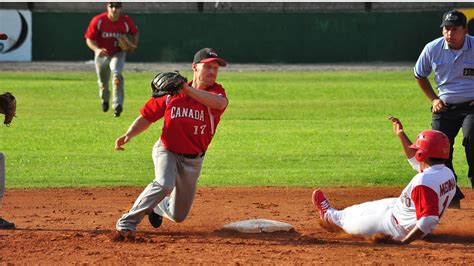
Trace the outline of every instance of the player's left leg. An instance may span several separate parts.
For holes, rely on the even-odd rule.
[[[471,182],[471,186],[474,190],[474,110],[472,111],[468,112],[463,122],[462,128],[463,132],[463,146],[465,147],[465,151],[467,162],[469,167],[468,172],[468,177]],[[474,109],[474,107],[470,108]]]
[[[179,159],[178,168],[178,176],[176,180],[176,185],[170,196],[165,198],[155,209],[155,213],[156,213],[173,221],[179,223],[184,221],[189,213],[190,209],[191,209],[197,186],[197,182],[200,174],[204,157],[194,158],[183,158],[185,157]]]
[[[123,110],[124,98],[124,83],[123,70],[125,62],[126,53],[122,51],[115,54],[112,58],[110,64],[110,69],[113,74],[112,84],[113,86],[113,101],[114,115],[118,118]]]

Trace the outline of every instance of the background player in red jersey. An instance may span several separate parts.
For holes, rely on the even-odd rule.
[[[204,48],[196,53],[192,64],[193,80],[183,86],[178,95],[166,95],[156,98],[152,98],[140,109],[140,114],[129,128],[127,132],[116,140],[116,150],[123,150],[122,146],[144,131],[153,123],[163,118],[164,122],[160,139],[154,145],[152,155],[155,168],[155,179],[144,190],[139,196],[130,210],[117,221],[116,228],[120,236],[130,236],[135,232],[136,227],[147,213],[151,224],[155,228],[160,226],[164,217],[175,222],[183,222],[190,211],[195,194],[197,182],[201,169],[205,153],[216,131],[220,118],[228,104],[224,88],[216,82],[219,66],[226,66],[226,62],[212,49]]]
[[[126,54],[119,46],[119,39],[124,35],[130,35],[133,46],[128,52],[133,52],[138,43],[139,35],[138,29],[132,19],[127,15],[122,14],[122,2],[109,2],[107,5],[107,11],[96,16],[92,19],[85,34],[86,42],[87,46],[93,51],[95,55],[94,59],[98,78],[99,94],[102,101],[102,111],[107,112],[109,108],[110,93],[108,85],[111,73],[113,74],[113,100],[114,116],[119,117],[123,110],[124,96],[124,78],[122,74],[125,62]]]
[[[393,243],[408,244],[415,240],[420,238],[429,233],[437,226],[444,211],[454,197],[456,190],[456,182],[453,172],[443,164],[450,156],[450,143],[448,137],[440,131],[428,130],[421,132],[417,137],[415,144],[411,142],[404,132],[401,122],[396,117],[390,117],[395,132],[399,137],[406,155],[413,168],[420,173],[414,176],[398,198],[390,198],[354,205],[341,210],[337,210],[331,207],[325,195],[319,190],[314,190],[312,199],[315,209],[319,211],[320,217],[323,221],[340,227],[348,234],[366,237],[373,237],[381,234]]]

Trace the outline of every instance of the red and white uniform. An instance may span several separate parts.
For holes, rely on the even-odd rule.
[[[107,16],[107,11],[94,17],[91,21],[89,25],[85,34],[85,38],[87,38],[96,41],[98,47],[106,49],[109,56],[121,51],[120,47],[118,45],[117,39],[123,34],[127,34],[134,35],[138,33],[138,29],[132,19],[127,15],[120,15],[119,19],[115,22],[112,22]]]
[[[164,125],[162,130],[161,141],[168,150],[176,153],[189,154],[196,154],[205,152],[213,137],[222,114],[225,110],[220,110],[212,109],[204,105],[184,94],[180,94],[173,96],[165,96],[158,98],[151,98],[140,110],[141,115],[150,122],[155,122],[164,116]],[[223,87],[216,83],[204,90],[221,96],[226,97]]]
[[[377,233],[382,233],[389,236],[397,240],[401,240],[416,226],[426,234],[430,233],[437,225],[444,211],[451,201],[456,191],[456,182],[453,172],[443,164],[437,164],[425,169],[421,172],[414,176],[398,198],[391,198],[369,202],[351,206],[341,211],[330,208],[327,213],[326,219],[330,222],[342,228],[345,232],[353,235],[366,236],[371,236]],[[419,164],[413,157],[409,161],[413,168],[419,170]]]

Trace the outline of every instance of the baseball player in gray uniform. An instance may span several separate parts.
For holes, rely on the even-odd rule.
[[[1,154],[0,152],[0,207],[2,206],[3,194],[4,196],[5,188],[5,157],[2,152]],[[14,229],[15,227],[14,223],[9,222],[6,220],[0,217],[0,229]]]
[[[164,95],[160,97],[150,99],[140,110],[140,114],[129,128],[127,132],[116,140],[116,150],[123,150],[122,146],[148,128],[155,122],[163,118],[164,122],[163,127],[157,130],[161,132],[161,136],[152,149],[152,156],[155,168],[155,178],[138,197],[130,210],[116,222],[117,237],[132,237],[137,226],[147,213],[151,225],[156,228],[161,226],[163,217],[178,223],[183,222],[190,211],[195,194],[198,180],[206,151],[216,131],[221,116],[227,107],[228,101],[224,89],[220,84],[216,83],[219,67],[226,66],[226,62],[211,48],[204,48],[196,53],[192,65],[192,69],[194,73],[193,80],[183,85],[178,94],[174,95]]]

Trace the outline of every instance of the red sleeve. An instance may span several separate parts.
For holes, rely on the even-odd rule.
[[[166,107],[166,102],[167,96],[162,96],[164,97],[156,98],[151,98],[140,110],[140,114],[146,119],[151,122],[155,122],[164,116],[165,111]]]
[[[430,216],[439,216],[439,201],[437,193],[428,187],[423,185],[419,185],[412,190],[411,197],[414,203],[416,211],[416,216],[418,221],[421,217]]]
[[[98,16],[95,16],[91,21],[87,29],[84,37],[92,40],[96,40],[97,39],[99,35],[99,31],[97,28],[97,26],[99,18]]]
[[[132,19],[127,15],[125,15],[124,18],[127,24],[129,25],[130,29],[130,34],[132,35],[136,35],[134,34],[138,33],[138,28]]]
[[[217,85],[211,87],[211,88],[207,90],[208,92],[216,94],[221,96],[227,99],[228,102],[224,88],[219,84],[215,84]],[[221,114],[226,110],[227,106],[223,110],[211,109],[212,113],[217,116],[223,115]]]

